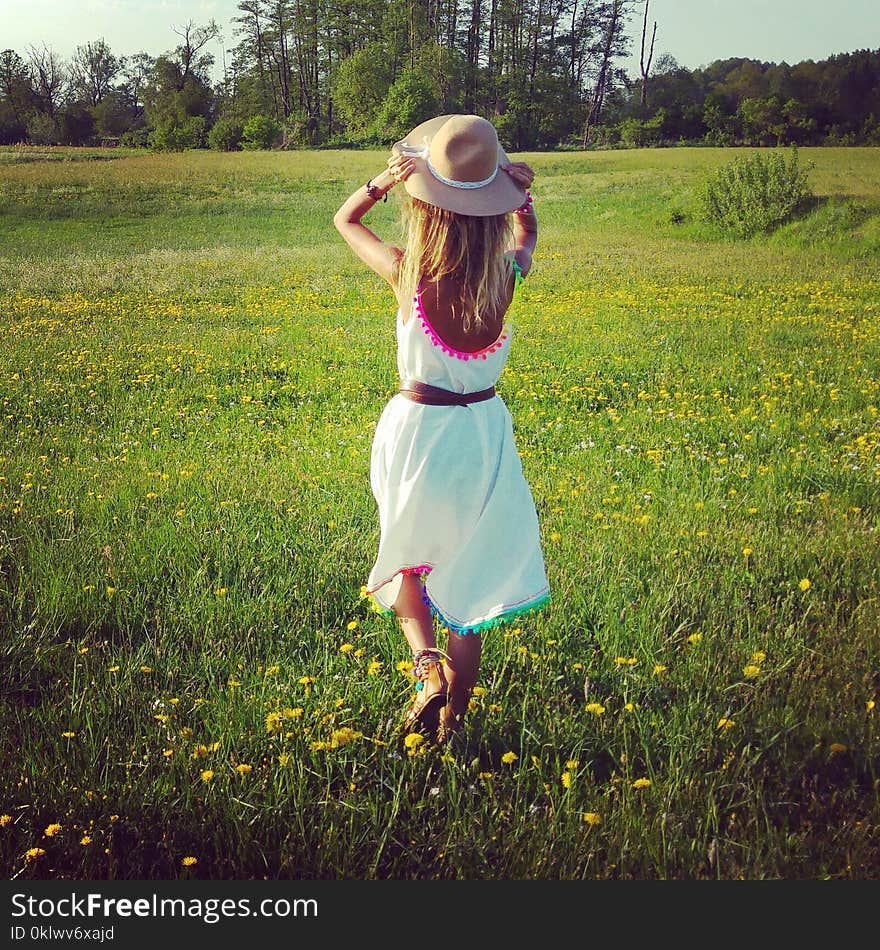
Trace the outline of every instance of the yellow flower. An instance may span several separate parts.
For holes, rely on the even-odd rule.
[[[412,732],[406,735],[404,739],[404,746],[409,750],[413,750],[418,748],[425,741],[425,737],[419,733]]]
[[[196,759],[206,757],[208,753],[208,749],[206,745],[201,744],[195,746],[191,754],[191,759]]]
[[[191,867],[197,864],[198,859],[194,856],[185,856],[181,863],[183,867]]]
[[[579,766],[579,760],[570,759],[565,762],[565,768],[568,770],[576,770]]]
[[[627,702],[623,707],[626,712],[631,713],[634,711],[636,705],[631,702]]]
[[[702,639],[702,632],[696,632],[688,636],[687,641],[688,643],[693,644],[699,643]]]
[[[752,664],[759,664],[766,659],[766,653],[763,651],[756,651],[752,654],[751,661]]]
[[[472,690],[472,695],[479,697],[485,696],[488,692],[487,688],[480,686],[474,686]]]
[[[735,725],[735,721],[728,718],[723,717],[719,720],[717,728],[721,730],[725,730],[731,728]]]
[[[750,664],[743,667],[743,675],[747,678],[753,678],[757,677],[760,673],[760,667],[756,665]]]
[[[339,648],[339,652],[346,654],[351,653],[354,649],[354,645],[350,643],[343,643]]]
[[[76,733],[72,731],[66,731],[61,733],[62,737],[69,739],[70,739],[76,736]]]
[[[595,826],[601,823],[601,817],[599,813],[593,812],[586,812],[582,815],[584,822],[591,826]]]
[[[224,587],[219,587],[215,589],[215,594],[219,597],[225,597],[228,592],[228,588]]]
[[[493,778],[493,773],[490,771],[482,771],[478,773],[478,779],[482,781],[487,781]]]
[[[829,751],[833,754],[837,754],[842,753],[848,751],[848,747],[844,744],[840,743],[832,743],[829,747]]]
[[[641,789],[646,788],[651,786],[652,784],[651,780],[645,777],[636,779],[632,784],[633,789]]]
[[[658,676],[663,674],[667,669],[666,665],[659,664],[655,664],[653,668],[653,674]]]
[[[120,672],[119,671],[120,669],[119,665],[115,665],[108,668],[107,672],[112,673]]]
[[[512,764],[516,761],[518,757],[516,753],[512,751],[508,751],[502,755],[501,760],[504,764]]]
[[[290,754],[287,753],[283,753],[278,756],[278,761],[281,766],[285,766],[289,764],[290,758]]]
[[[598,717],[604,714],[605,710],[604,706],[597,702],[591,702],[586,705],[586,711]]]
[[[116,588],[111,586],[107,586],[106,588],[106,592],[108,596],[108,597],[112,597],[115,592]]]
[[[571,772],[563,772],[560,778],[563,788],[571,788]]]
[[[811,581],[807,578],[803,578],[798,582],[798,586],[801,591],[805,591],[809,589],[811,585]]]
[[[298,679],[298,683],[301,685],[307,686],[315,682],[314,677],[304,676]]]
[[[350,631],[356,630],[359,625],[359,621],[355,619],[352,620],[347,623],[347,629]]]
[[[80,846],[89,846],[92,842],[92,838],[87,834],[82,837],[80,841]]]
[[[331,735],[331,747],[334,748],[340,747],[361,738],[363,734],[348,727],[342,727],[333,731]]]
[[[8,814],[2,814],[0,817],[0,827],[4,827],[9,824],[12,820],[12,816]]]
[[[399,673],[410,676],[412,675],[412,663],[405,660],[401,660],[396,664],[396,668]]]
[[[252,766],[250,764],[242,763],[237,765],[235,770],[241,775],[249,774],[252,770]]]
[[[50,823],[45,829],[44,834],[48,837],[52,837],[58,834],[62,831],[62,825],[58,823]]]
[[[214,776],[214,771],[209,769],[201,771],[200,776],[203,782],[208,782],[212,780]]]
[[[866,703],[866,711],[869,712],[873,711],[875,707],[875,702],[873,699],[869,699]]]
[[[45,855],[46,851],[42,848],[38,847],[30,848],[25,855],[27,861],[33,861]]]
[[[370,662],[368,666],[367,671],[368,676],[375,676],[381,671],[382,667],[382,663],[375,659]]]
[[[742,554],[746,557],[747,557],[753,553],[753,549],[747,546],[742,548]]]

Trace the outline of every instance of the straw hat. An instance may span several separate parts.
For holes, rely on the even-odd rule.
[[[498,141],[497,133],[491,122],[476,115],[453,114],[438,116],[416,126],[405,138],[392,146],[392,151],[413,158],[416,166],[403,182],[406,191],[413,197],[430,204],[461,214],[475,216],[490,216],[509,212],[522,205],[527,194],[499,165],[509,160]]]

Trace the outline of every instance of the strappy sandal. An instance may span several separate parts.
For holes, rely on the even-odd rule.
[[[460,735],[463,730],[464,724],[464,714],[455,714],[452,710],[451,704],[447,704],[440,711],[439,720],[435,734],[435,738],[438,745],[446,745],[456,736]]]
[[[414,654],[412,675],[418,680],[415,686],[416,693],[404,716],[404,725],[406,729],[428,735],[435,734],[438,727],[441,713],[448,703],[449,688],[441,660],[442,651],[435,649],[424,649]]]

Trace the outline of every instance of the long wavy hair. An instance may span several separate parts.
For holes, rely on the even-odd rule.
[[[460,288],[459,311],[453,306],[453,317],[460,319],[464,333],[478,332],[495,321],[505,298],[511,269],[504,253],[512,244],[512,228],[509,213],[492,216],[470,216],[449,211],[404,194],[402,205],[402,224],[405,237],[405,251],[398,263],[397,278],[401,293],[410,299],[414,296],[421,278],[436,281],[450,274]]]

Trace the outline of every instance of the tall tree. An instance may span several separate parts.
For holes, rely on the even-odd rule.
[[[600,5],[599,16],[603,23],[603,36],[592,97],[584,130],[582,143],[584,148],[588,148],[591,130],[599,121],[605,96],[612,78],[614,61],[626,52],[627,46],[625,34],[626,16],[629,12],[629,0],[610,0]]]
[[[646,62],[645,52],[648,15],[650,0],[645,0],[643,27],[641,41],[640,70],[641,76],[640,105],[643,110],[647,107],[647,95],[648,81],[657,29],[657,22],[654,20],[649,49]]]
[[[112,52],[105,40],[102,38],[77,47],[70,66],[70,83],[73,94],[82,101],[91,106],[96,106],[109,94],[113,87],[113,83],[120,71],[122,63]]]
[[[60,56],[45,44],[41,47],[31,46],[29,52],[29,63],[31,84],[36,96],[39,110],[53,118],[60,106],[65,83],[65,70]]]

